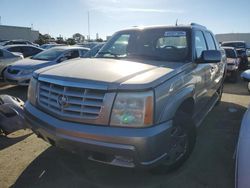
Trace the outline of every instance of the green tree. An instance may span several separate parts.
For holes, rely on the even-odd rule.
[[[68,45],[72,45],[76,44],[75,40],[72,38],[68,38],[66,42],[67,42]]]
[[[76,41],[74,42],[79,43],[84,42],[85,38],[82,34],[78,33],[76,33],[71,37]]]

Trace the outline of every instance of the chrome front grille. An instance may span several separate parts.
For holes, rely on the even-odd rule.
[[[43,108],[46,112],[55,114],[59,119],[66,119],[72,121],[94,120],[98,118],[100,115],[103,105],[105,94],[105,90],[74,87],[68,86],[64,86],[57,84],[43,81],[39,81],[38,102],[39,106]]]

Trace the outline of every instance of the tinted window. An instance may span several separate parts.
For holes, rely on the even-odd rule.
[[[78,50],[74,50],[72,51],[66,52],[64,56],[68,59],[71,59],[79,57],[79,51]]]
[[[245,48],[245,43],[241,42],[234,42],[230,43],[228,42],[226,43],[222,43],[221,47],[222,46],[225,46],[237,48]]]
[[[22,41],[13,41],[12,44],[28,44],[26,42]]]
[[[20,47],[11,47],[6,50],[13,52],[18,52],[22,53],[22,49],[21,51]]]
[[[225,49],[227,59],[228,58],[237,58],[237,54],[236,54],[235,50],[231,49]]]
[[[33,52],[32,54],[33,51],[31,47],[22,47],[22,52],[24,56],[25,57],[32,56]]]
[[[202,32],[200,31],[196,31],[195,34],[195,43],[196,57],[199,58],[201,57],[202,51],[207,50],[205,39]]]
[[[3,52],[4,51],[0,50],[0,58],[3,57]]]
[[[101,50],[96,57],[100,57],[125,58],[132,58],[151,59],[161,61],[187,61],[189,57],[189,47],[188,43],[189,39],[187,32],[182,30],[171,30],[167,28],[159,28],[155,29],[149,29],[134,31],[130,31],[118,33],[113,36]]]
[[[216,48],[213,38],[209,32],[205,32],[205,36],[207,43],[209,51],[210,50],[216,50]]]
[[[62,49],[53,48],[43,51],[32,57],[32,59],[43,60],[52,61],[56,59],[61,55],[62,55],[65,50],[66,49]]]

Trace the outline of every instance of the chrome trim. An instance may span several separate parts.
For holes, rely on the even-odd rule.
[[[110,111],[110,107],[108,106],[105,107],[104,101],[107,100],[109,101],[114,99],[114,94],[108,93],[104,90],[97,89],[93,84],[92,87],[93,89],[71,86],[73,85],[68,86],[69,82],[65,85],[54,84],[58,81],[48,82],[49,79],[39,79],[38,84],[38,98],[37,103],[39,108],[45,112],[54,116],[59,119],[75,122],[90,123],[96,124],[107,125],[108,123],[108,119]],[[58,104],[58,98],[62,96],[67,98],[67,105],[63,106]],[[62,84],[66,82],[62,81],[59,83]]]
[[[96,84],[93,85],[93,84],[77,82],[60,80],[49,78],[41,77],[39,76],[38,80],[41,81],[47,82],[49,83],[56,84],[61,86],[72,87],[83,88],[88,89],[105,90],[107,90],[108,87],[104,85]]]

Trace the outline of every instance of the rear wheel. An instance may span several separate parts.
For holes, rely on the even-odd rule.
[[[175,169],[176,169],[182,165],[187,159],[191,153],[194,147],[196,138],[196,128],[191,116],[183,112],[178,112],[175,117],[173,121],[173,127],[171,132],[170,145],[169,151],[167,152],[167,156],[166,158],[161,165],[156,167],[152,169],[151,170],[152,173],[161,174],[166,173]]]

